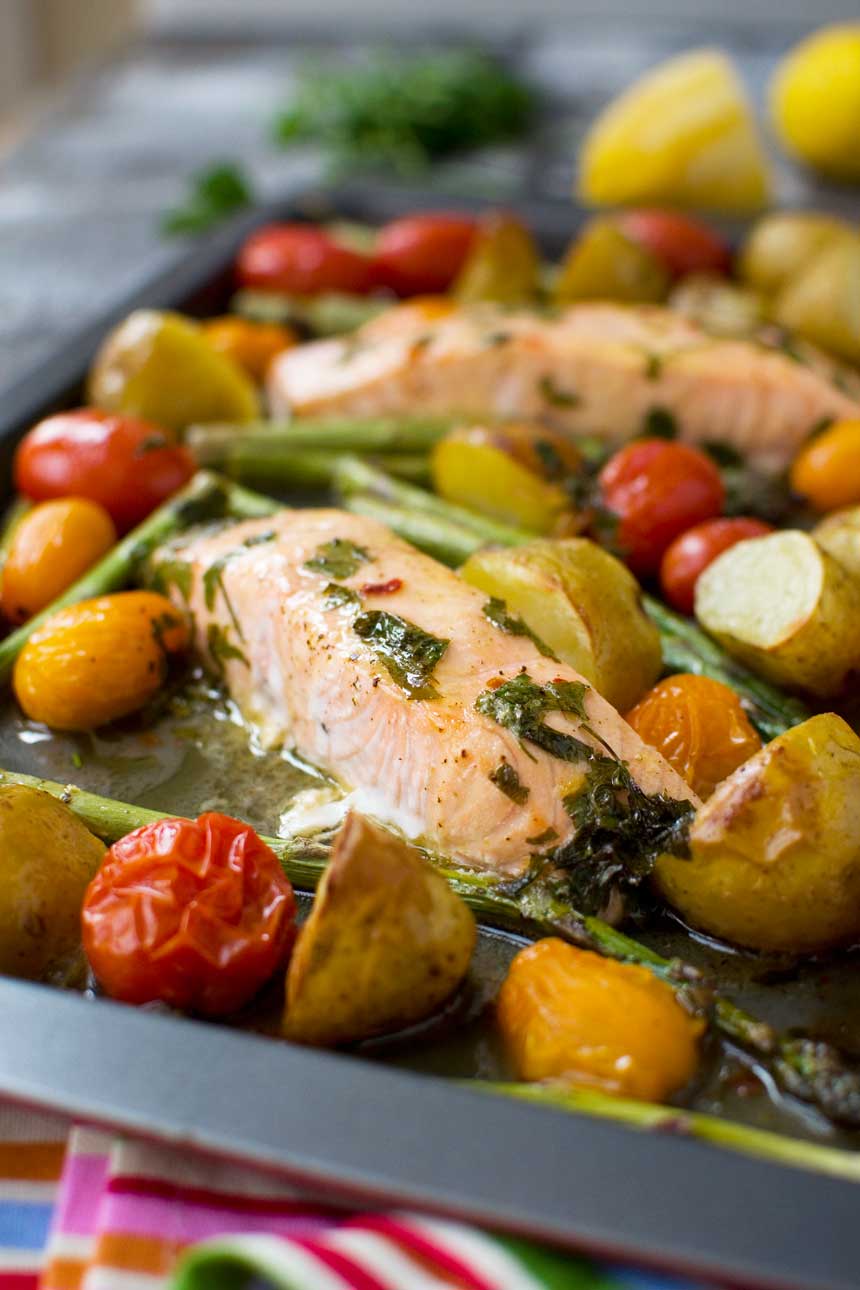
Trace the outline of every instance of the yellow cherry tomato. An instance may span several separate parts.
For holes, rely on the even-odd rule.
[[[837,422],[814,437],[801,450],[795,459],[790,472],[790,481],[793,491],[807,499],[816,510],[825,513],[860,502],[860,419]]]
[[[48,605],[112,548],[118,538],[113,521],[104,507],[86,498],[70,497],[41,503],[28,512],[17,525],[3,569],[0,602],[4,616],[11,622],[21,623]]]
[[[134,712],[156,695],[166,676],[167,656],[188,646],[188,626],[180,614],[165,597],[148,591],[129,591],[82,601],[57,612],[33,633],[17,659],[13,675],[13,689],[24,714],[55,729],[83,731],[96,728]]]
[[[620,1096],[655,1101],[663,1100],[687,1084],[698,1066],[698,1042],[705,1024],[682,1008],[671,988],[643,967],[618,963],[554,938],[547,938],[521,951],[513,961],[499,995],[497,1013],[499,1026],[519,1077],[528,1081],[558,1080]]]
[[[202,324],[204,334],[210,345],[220,353],[231,359],[258,382],[264,379],[269,364],[275,355],[295,345],[298,339],[293,330],[278,323],[254,321],[237,316],[229,315],[208,320]]]

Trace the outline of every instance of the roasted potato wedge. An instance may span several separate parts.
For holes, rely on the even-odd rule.
[[[659,302],[667,296],[670,283],[668,272],[657,257],[625,235],[610,217],[601,217],[591,221],[567,251],[555,283],[554,295],[557,303],[562,304],[580,300],[602,299],[638,303]]]
[[[528,228],[516,217],[503,213],[493,213],[482,219],[471,250],[450,291],[454,298],[465,304],[488,301],[510,306],[528,304],[537,298],[540,282],[541,264],[537,246]]]
[[[826,697],[841,692],[850,673],[860,667],[860,584],[806,532],[786,530],[736,544],[716,559],[697,580],[695,610],[697,619],[730,653],[774,683]]]
[[[626,567],[616,558],[586,538],[537,541],[516,548],[483,550],[470,557],[459,572],[467,582],[504,601],[511,612],[519,614],[541,641],[563,661],[574,668],[620,711],[627,711],[657,679],[661,669],[660,633],[641,607],[639,585]]]
[[[468,970],[477,935],[471,911],[413,846],[358,814],[349,813],[338,835],[309,917],[301,929],[288,970],[283,1031],[287,1038],[311,1045],[336,1046],[395,1031],[432,1015],[457,988]]]
[[[470,426],[452,431],[434,447],[431,459],[432,476],[436,492],[445,499],[494,518],[539,534],[575,531],[579,522],[571,504],[570,496],[558,480],[566,474],[576,473],[581,463],[576,449],[559,433],[535,425],[510,423],[497,426]]]
[[[813,212],[781,211],[764,216],[757,221],[747,238],[739,255],[737,265],[740,277],[754,288],[768,296],[777,292],[798,275],[820,250],[850,234],[850,226],[838,218]]]
[[[21,785],[4,785],[0,787],[0,973],[31,979],[66,983],[82,964],[80,923],[81,909],[86,888],[97,870],[107,849],[63,803],[46,793]]]
[[[812,536],[819,545],[832,556],[854,577],[860,581],[860,506],[853,506],[831,513],[819,522],[812,531]]]
[[[715,936],[759,950],[811,954],[860,937],[860,740],[841,717],[824,713],[780,735],[726,779],[697,813],[690,833],[691,858],[663,856],[658,859],[654,876],[663,896],[694,926]]]
[[[776,322],[830,353],[851,363],[860,364],[860,234],[844,236],[828,244],[814,256],[796,276],[790,279],[773,303],[772,316]]]
[[[254,419],[261,411],[255,384],[237,364],[217,351],[207,340],[203,329],[191,319],[175,313],[141,309],[132,313],[108,335],[97,354],[88,380],[88,399],[94,405],[108,411],[134,415],[178,431],[191,424],[224,421],[242,422]]]

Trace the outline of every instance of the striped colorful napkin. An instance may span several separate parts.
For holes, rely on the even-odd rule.
[[[694,1290],[690,1283],[592,1263],[543,1249],[527,1242],[492,1236],[460,1224],[401,1212],[357,1214],[311,1202],[293,1188],[261,1173],[198,1157],[186,1151],[136,1142],[60,1121],[0,1106],[0,1290],[278,1290]]]

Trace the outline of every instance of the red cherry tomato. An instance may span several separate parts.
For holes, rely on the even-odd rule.
[[[674,538],[695,524],[720,514],[724,499],[724,488],[718,468],[706,454],[685,444],[654,438],[632,442],[611,457],[599,476],[603,506],[618,518],[617,540],[628,563],[637,574],[645,575],[657,572],[663,553]]]
[[[329,291],[360,294],[368,293],[376,284],[373,264],[369,257],[340,244],[323,229],[301,223],[278,223],[261,227],[247,239],[237,256],[236,273],[241,286],[298,295],[313,295]]]
[[[15,482],[20,492],[35,502],[74,495],[102,504],[121,531],[131,528],[189,480],[197,467],[189,451],[175,442],[172,433],[152,423],[128,416],[111,414],[91,407],[49,416],[33,428],[20,443],[14,461]]]
[[[415,215],[396,220],[383,227],[378,236],[375,261],[378,280],[401,296],[442,293],[449,287],[461,268],[473,244],[477,227],[475,219],[459,215],[439,213]]]
[[[700,575],[717,556],[740,541],[766,535],[774,530],[770,524],[752,517],[736,517],[712,519],[696,525],[674,540],[664,554],[660,568],[660,577],[663,593],[668,602],[681,613],[693,614],[696,583]]]
[[[113,845],[87,890],[82,911],[83,946],[98,981],[108,995],[134,1005],[159,1000],[173,1007],[212,1016],[229,1014],[247,1002],[286,961],[295,936],[295,903],[292,888],[273,852],[248,825],[219,813],[206,813],[194,821],[169,817],[141,827]]]
[[[677,277],[696,272],[728,274],[731,264],[731,252],[725,242],[703,222],[679,213],[656,209],[641,209],[620,213],[617,217],[618,225],[626,235],[660,259],[671,274]]]

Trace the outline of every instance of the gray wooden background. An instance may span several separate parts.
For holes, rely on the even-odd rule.
[[[313,58],[358,58],[364,48],[377,48],[385,33],[378,24],[361,34],[275,23],[234,20],[242,5],[221,9],[222,22],[173,21],[165,4],[164,19],[146,39],[66,94],[4,165],[0,174],[0,387],[46,357],[63,337],[169,261],[172,250],[158,233],[159,214],[181,198],[188,173],[217,158],[240,158],[264,194],[275,195],[287,185],[319,180],[322,164],[314,150],[277,151],[269,142],[268,127],[275,109],[288,102],[295,72]],[[596,110],[632,77],[660,59],[691,45],[717,44],[732,52],[751,91],[759,99],[777,57],[810,25],[797,18],[798,4],[784,9],[774,0],[772,21],[762,21],[762,5],[751,6],[757,21],[704,19],[697,4],[685,18],[648,5],[651,17],[636,20],[599,4],[589,16],[566,20],[562,4],[557,17],[533,20],[524,5],[509,9],[492,25],[495,46],[545,91],[548,109],[534,139],[525,147],[503,149],[445,165],[436,182],[513,201],[523,193],[565,196],[571,189],[578,138]],[[860,218],[860,193],[817,188],[785,161],[778,162],[779,198],[793,204],[828,203]],[[474,39],[475,29],[422,30],[417,16],[395,25],[396,39],[406,43]]]

